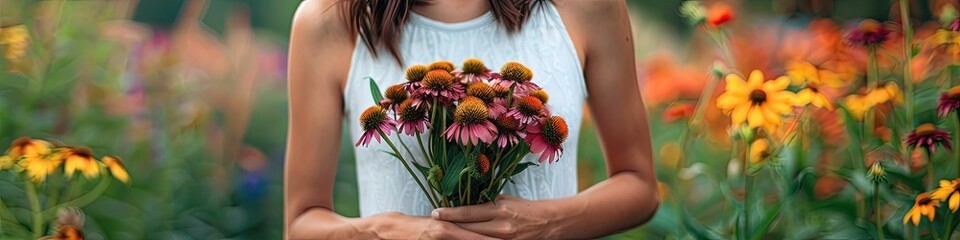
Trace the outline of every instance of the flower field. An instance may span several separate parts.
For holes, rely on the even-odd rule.
[[[681,1],[629,0],[636,44],[637,74],[648,113],[661,198],[660,209],[649,223],[607,238],[624,239],[953,239],[960,215],[960,101],[960,2],[944,0],[729,0]],[[296,1],[211,0],[205,1],[62,1],[0,0],[0,155],[0,239],[34,239],[45,236],[64,237],[79,233],[90,239],[275,239],[283,235],[283,164],[287,127],[286,42]],[[357,140],[343,135],[335,188],[335,211],[346,216],[359,216],[354,151]],[[579,188],[584,189],[606,178],[603,152],[588,114],[578,141]]]

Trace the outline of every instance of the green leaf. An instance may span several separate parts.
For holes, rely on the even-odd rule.
[[[372,98],[373,96],[374,104],[379,104],[384,98],[380,89],[374,79],[370,77],[367,77],[369,80],[370,87],[371,93]]]
[[[415,161],[411,161],[416,168],[422,173],[424,177],[428,176],[428,175],[430,168],[422,165],[419,163]]]
[[[448,196],[457,190],[460,178],[460,172],[464,169],[466,164],[466,160],[464,155],[461,154],[449,159],[448,165],[446,169],[444,169],[444,177],[441,182],[441,186],[442,194]]]
[[[710,230],[701,225],[693,216],[691,216],[684,206],[684,204],[680,204],[679,207],[682,215],[681,217],[684,226],[690,233],[694,235],[696,239],[728,239],[723,237],[717,233]]]
[[[781,204],[776,204],[771,211],[767,212],[766,216],[765,216],[763,221],[759,228],[756,229],[752,234],[750,239],[757,240],[762,239],[764,235],[766,235],[769,231],[771,226],[775,219],[777,219],[781,208]]]

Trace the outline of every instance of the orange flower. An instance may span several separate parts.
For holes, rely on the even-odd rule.
[[[72,178],[74,171],[79,171],[88,179],[96,177],[100,174],[100,163],[94,158],[90,149],[83,147],[77,148],[68,148],[61,150],[60,157],[65,163],[65,175]]]
[[[718,3],[711,6],[708,10],[707,18],[706,20],[708,24],[713,27],[718,27],[734,19],[734,12],[733,8],[729,5],[725,3]]]
[[[667,123],[673,122],[682,119],[688,118],[692,116],[695,110],[695,105],[688,103],[683,103],[677,104],[672,105],[666,109],[663,114],[663,121]]]
[[[102,159],[104,164],[110,171],[113,176],[118,180],[125,183],[129,183],[130,178],[122,162],[119,158],[111,156],[104,156]]]
[[[904,216],[903,221],[904,225],[911,221],[915,225],[919,225],[921,216],[926,215],[931,222],[934,220],[935,215],[936,211],[935,207],[939,207],[940,201],[932,198],[930,193],[921,193],[916,197],[915,204]]]

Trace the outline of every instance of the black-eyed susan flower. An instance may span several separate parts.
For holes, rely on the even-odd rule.
[[[399,125],[398,127],[400,133],[404,133],[411,136],[417,133],[423,133],[428,126],[429,128],[429,121],[427,115],[426,108],[423,106],[413,106],[414,99],[407,99],[398,105],[397,112]]]
[[[498,133],[496,138],[494,141],[499,148],[504,148],[511,145],[517,144],[521,138],[525,137],[526,133],[521,130],[520,122],[514,118],[503,115],[496,118],[495,124],[498,128]]]
[[[885,181],[886,179],[886,173],[885,169],[880,162],[881,161],[874,161],[874,162],[868,170],[867,172],[867,176],[870,181],[874,183],[880,183]]]
[[[537,98],[532,96],[523,96],[515,100],[515,106],[505,114],[507,116],[512,117],[518,120],[522,126],[534,124],[547,115],[545,107],[541,101]]]
[[[891,101],[897,104],[903,104],[904,100],[902,92],[900,89],[899,85],[891,81],[889,81],[880,85],[876,88],[866,94],[867,100],[873,102],[874,105],[882,104]]]
[[[124,166],[120,158],[112,156],[104,156],[102,159],[103,163],[109,170],[113,177],[118,180],[125,183],[129,183],[130,179],[129,175]]]
[[[750,150],[750,164],[757,164],[764,163],[772,157],[772,150],[771,152],[769,141],[761,138],[756,140],[751,143]]]
[[[960,108],[960,86],[955,86],[942,93],[938,101],[937,111],[939,117],[943,118],[947,116],[952,111],[958,111]]]
[[[466,95],[479,98],[479,99],[483,100],[488,110],[488,118],[495,119],[508,111],[505,105],[505,101],[496,101],[497,99],[496,93],[493,87],[485,83],[481,82],[474,82],[469,84],[466,90]]]
[[[531,81],[533,77],[533,73],[531,69],[524,65],[516,62],[508,62],[502,66],[499,73],[500,79],[494,81],[495,83],[505,87],[513,87],[515,95],[524,95],[529,93],[529,92],[540,88],[539,86]]]
[[[951,143],[950,134],[944,130],[938,129],[934,124],[928,123],[920,125],[907,136],[906,144],[911,147],[919,147],[925,149],[930,153],[934,153],[937,145],[941,145],[949,151],[952,150]]]
[[[419,106],[424,102],[431,101],[436,97],[439,102],[445,105],[451,104],[455,101],[459,100],[465,96],[464,87],[460,84],[454,81],[453,76],[448,72],[438,68],[427,73],[421,82],[422,86],[417,91],[418,96],[412,105]]]
[[[421,87],[421,82],[426,75],[429,71],[429,67],[424,65],[414,65],[406,69],[405,75],[407,82],[402,84],[405,90],[412,92]]]
[[[88,179],[99,176],[100,172],[100,163],[94,158],[91,149],[84,147],[78,147],[74,148],[65,148],[59,151],[60,157],[64,162],[64,171],[66,176],[72,177],[75,171],[79,171]]]
[[[5,46],[4,57],[9,61],[14,61],[18,60],[25,55],[26,51],[29,46],[29,35],[27,27],[24,25],[9,26],[11,27],[0,28],[0,46]]]
[[[799,91],[794,99],[795,105],[800,106],[804,106],[808,104],[812,105],[816,107],[825,108],[832,111],[833,110],[833,106],[830,100],[825,97],[819,90],[818,86],[815,84],[808,84],[807,86]]]
[[[470,58],[465,60],[461,70],[455,70],[451,72],[455,78],[460,79],[462,84],[468,84],[480,82],[481,83],[487,83],[489,84],[493,76],[490,69],[487,68],[481,60],[474,58]]]
[[[526,127],[527,135],[524,139],[530,146],[530,152],[536,154],[540,154],[538,161],[542,163],[547,160],[551,163],[562,155],[563,149],[562,145],[565,141],[568,135],[568,127],[564,119],[558,116],[553,116],[543,120],[540,124],[534,124]]]
[[[384,95],[385,98],[379,103],[381,107],[389,110],[396,111],[397,106],[402,102],[408,98],[408,92],[404,88],[402,84],[397,84],[399,85],[394,85],[387,88]]]
[[[476,145],[480,143],[492,143],[497,134],[497,128],[488,118],[488,111],[482,99],[474,97],[466,97],[460,103],[453,112],[454,123],[443,133],[447,139],[464,145]]]
[[[856,119],[861,120],[863,119],[867,111],[874,107],[876,103],[867,100],[867,99],[864,95],[852,94],[844,98],[844,105],[848,113]]]
[[[931,198],[943,202],[947,202],[949,208],[952,212],[956,212],[960,206],[960,179],[948,180],[950,181],[944,179],[939,182],[939,188],[935,189],[931,194]]]
[[[18,163],[27,174],[32,181],[37,182],[43,182],[47,176],[53,173],[62,163],[63,159],[59,157],[59,154],[53,153],[47,154],[33,156],[23,156],[22,160]]]
[[[846,37],[846,41],[851,44],[855,44],[865,46],[876,46],[883,43],[888,40],[891,30],[886,28],[878,21],[871,19],[867,19],[862,21],[855,27],[848,31]]]
[[[443,70],[449,73],[455,70],[455,66],[452,62],[448,61],[439,61],[432,63],[428,66],[429,70]]]
[[[958,24],[958,20],[954,20],[947,29],[940,29],[924,40],[924,47],[938,53],[937,56],[942,56],[953,62],[960,61],[960,28],[960,24]]]
[[[379,106],[372,106],[365,110],[360,116],[360,122],[363,132],[361,136],[355,145],[356,146],[368,146],[372,139],[376,139],[378,143],[381,141],[381,133],[388,136],[395,130],[397,125],[396,121],[388,117],[386,110]]]
[[[775,132],[776,128],[782,124],[782,116],[792,110],[791,98],[796,94],[786,90],[790,83],[790,79],[786,77],[780,77],[775,80],[765,82],[762,72],[755,70],[750,75],[747,81],[735,74],[728,75],[726,79],[726,91],[717,98],[717,107],[730,115],[734,126],[738,126],[746,122],[750,128],[757,128],[762,127],[769,132]]]
[[[929,221],[933,221],[935,217],[936,207],[939,207],[940,202],[937,200],[932,198],[930,193],[921,193],[916,197],[915,204],[904,216],[903,221],[904,225],[905,224],[912,221],[913,225],[919,225],[921,216],[927,216]]]
[[[823,85],[834,88],[838,88],[848,85],[849,81],[854,78],[855,70],[852,66],[837,63],[834,68],[838,68],[839,70],[834,71],[807,61],[801,60],[791,60],[786,63],[785,67],[787,75],[792,79],[794,85],[799,85],[803,83],[810,83],[818,85]]]
[[[48,142],[43,140],[36,139],[32,139],[27,137],[20,137],[12,142],[10,149],[7,150],[7,155],[14,159],[22,157],[33,157],[37,156],[50,154],[52,149],[52,145]]]

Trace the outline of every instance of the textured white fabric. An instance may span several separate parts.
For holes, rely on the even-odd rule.
[[[564,197],[576,194],[577,188],[576,156],[579,131],[583,115],[583,104],[586,97],[586,91],[581,67],[572,42],[554,6],[550,4],[544,4],[534,10],[529,20],[519,33],[510,34],[496,22],[491,12],[470,21],[455,23],[442,23],[414,13],[404,28],[399,45],[405,64],[427,64],[439,60],[448,60],[458,64],[470,57],[479,58],[495,71],[503,64],[510,61],[517,61],[530,67],[534,73],[533,81],[543,87],[550,95],[548,104],[554,114],[565,118],[569,126],[569,133],[562,156],[557,163],[533,166],[514,178],[517,184],[508,184],[503,193],[534,200]],[[397,211],[412,215],[428,215],[432,209],[416,183],[398,161],[385,152],[391,150],[386,143],[377,144],[374,140],[369,147],[358,147],[355,151],[361,215],[366,216],[389,211]],[[345,116],[353,142],[358,140],[362,132],[358,119],[360,113],[374,103],[370,94],[368,77],[373,78],[382,89],[404,81],[404,70],[399,67],[385,50],[379,59],[374,57],[359,39],[352,57],[352,64],[345,92]],[[414,153],[416,159],[422,158],[415,138],[403,135],[403,139]],[[394,133],[391,137],[401,152],[406,152],[397,140]],[[536,161],[536,155],[529,155],[524,161]]]

